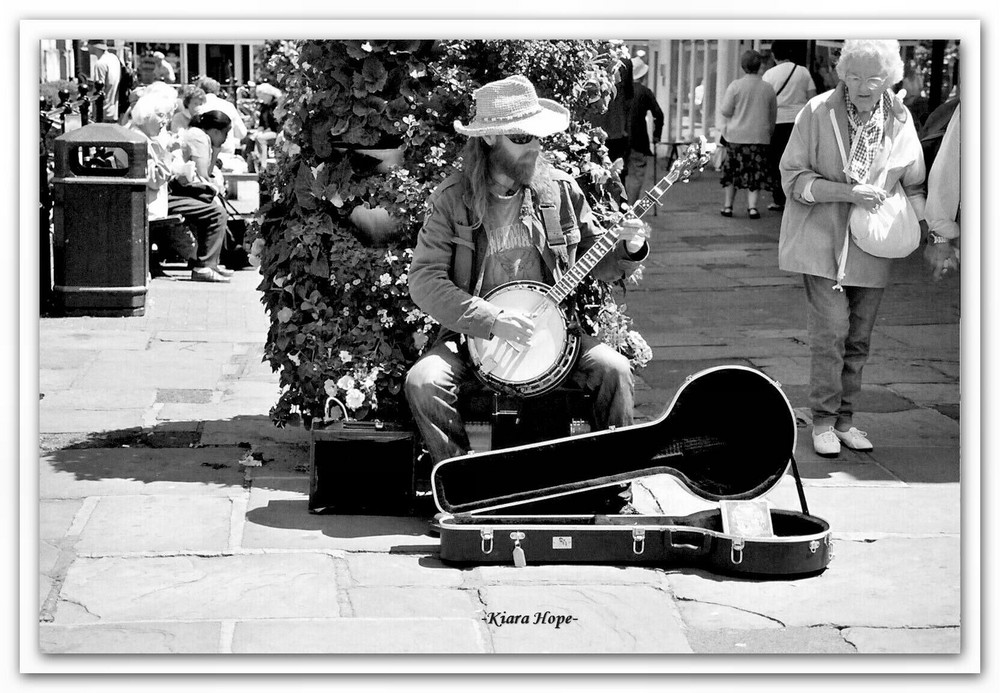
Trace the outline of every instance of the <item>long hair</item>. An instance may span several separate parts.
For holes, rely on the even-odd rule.
[[[489,198],[490,179],[489,160],[490,148],[482,137],[469,137],[467,142],[461,153],[463,164],[461,175],[463,180],[463,199],[470,212],[470,222],[473,227],[483,224],[486,214]]]
[[[474,227],[484,223],[490,198],[491,174],[490,160],[491,148],[482,137],[470,137],[461,153],[463,164],[461,173],[463,181],[463,200],[470,212],[470,224]],[[539,156],[533,177],[528,186],[539,200],[551,197],[551,165],[543,150]]]

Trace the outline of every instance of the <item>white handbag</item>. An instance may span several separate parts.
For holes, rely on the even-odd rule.
[[[850,230],[856,244],[859,248],[873,256],[885,258],[903,258],[916,250],[920,242],[919,222],[912,205],[908,199],[901,184],[897,181],[894,187],[878,209],[869,211],[855,204],[850,216]]]

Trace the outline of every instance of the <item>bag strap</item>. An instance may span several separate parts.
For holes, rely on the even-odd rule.
[[[842,282],[846,275],[846,264],[850,241],[850,231],[848,222],[848,227],[845,231],[845,236],[843,245],[838,260],[837,281],[833,287],[833,290],[844,292]],[[848,166],[848,162],[846,150],[834,111],[831,109],[829,112],[831,122],[844,165],[845,175]]]
[[[781,86],[776,93],[776,96],[780,94],[788,83],[795,72],[798,66],[796,63],[792,63],[792,69]]]

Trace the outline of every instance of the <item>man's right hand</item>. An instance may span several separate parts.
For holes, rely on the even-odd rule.
[[[528,345],[534,333],[534,322],[522,313],[505,309],[497,316],[492,329],[492,334],[496,337],[511,342]]]

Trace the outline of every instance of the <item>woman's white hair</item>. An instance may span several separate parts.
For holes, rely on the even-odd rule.
[[[140,97],[131,108],[131,122],[139,127],[149,124],[164,116],[169,117],[173,114],[176,101],[161,93],[154,92]]]
[[[896,39],[884,40],[859,39],[845,41],[841,49],[839,59],[836,65],[836,73],[843,80],[854,64],[861,59],[869,57],[876,57],[881,65],[881,72],[887,79],[888,84],[893,85],[901,81],[904,73],[904,64],[900,55],[900,45]]]

